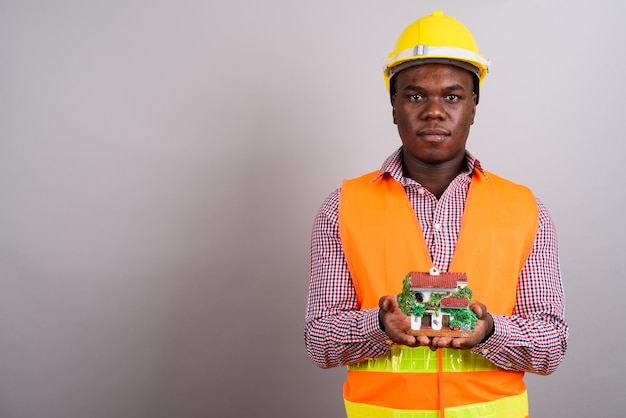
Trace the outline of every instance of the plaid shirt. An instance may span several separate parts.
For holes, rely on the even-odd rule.
[[[305,321],[305,341],[308,353],[315,363],[324,368],[334,367],[384,355],[390,348],[386,341],[388,337],[378,326],[378,308],[360,311],[357,305],[357,298],[340,240],[338,225],[339,188],[324,201],[315,218],[311,238],[310,271]],[[553,372],[561,362],[567,348],[568,328],[564,318],[564,294],[561,278],[556,233],[550,216],[543,204],[537,199],[539,211],[539,227],[533,248],[519,277],[516,303],[512,316],[492,315],[494,322],[494,333],[489,339],[473,348],[474,353],[482,355],[501,368],[545,374]],[[422,228],[434,265],[442,271],[447,271],[452,258],[460,227],[472,171],[476,169],[483,171],[479,162],[467,151],[466,158],[468,170],[458,175],[450,184],[439,200],[417,182],[402,175],[402,147],[385,160],[380,172],[389,174],[404,187]]]

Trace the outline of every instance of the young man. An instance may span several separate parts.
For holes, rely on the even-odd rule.
[[[310,358],[323,369],[347,364],[344,400],[348,417],[473,417],[522,418],[528,416],[528,404],[523,372],[549,374],[559,366],[567,347],[568,328],[564,318],[564,302],[555,229],[545,206],[526,188],[487,172],[465,147],[476,112],[480,87],[488,69],[488,61],[479,54],[472,34],[460,22],[437,11],[412,23],[402,33],[383,70],[402,146],[384,161],[381,169],[345,182],[326,199],[315,218],[312,236],[309,287],[306,311],[305,341]],[[443,272],[465,272],[474,295],[471,309],[478,315],[475,329],[468,338],[410,336],[410,319],[399,310],[396,298],[408,271],[428,271],[433,267]]]

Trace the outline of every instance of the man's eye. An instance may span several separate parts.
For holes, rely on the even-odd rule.
[[[408,99],[411,101],[419,101],[423,100],[423,96],[420,94],[412,94],[408,96]]]
[[[457,101],[461,98],[458,95],[454,94],[448,94],[446,97],[447,100],[450,101],[455,102],[453,101]]]

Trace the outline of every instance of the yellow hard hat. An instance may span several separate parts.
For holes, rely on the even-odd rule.
[[[436,10],[429,16],[424,16],[409,25],[400,35],[393,50],[386,59],[383,68],[386,87],[390,91],[390,80],[400,71],[411,66],[427,63],[445,63],[463,68],[471,72],[477,77],[479,85],[481,85],[488,71],[489,61],[479,52],[473,36],[467,28],[453,17],[445,16],[442,11]]]

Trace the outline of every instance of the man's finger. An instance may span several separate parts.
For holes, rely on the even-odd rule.
[[[383,297],[382,297],[379,305],[381,309],[385,311],[386,312],[390,312],[392,311],[394,306],[393,302],[390,297],[385,296]]]

